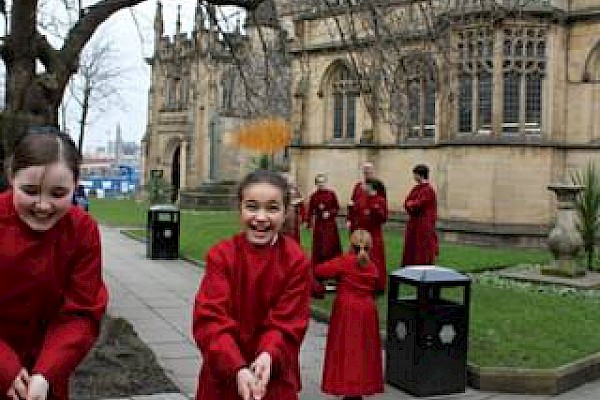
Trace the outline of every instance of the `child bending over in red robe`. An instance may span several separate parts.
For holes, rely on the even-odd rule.
[[[369,258],[372,241],[371,235],[366,230],[358,229],[351,234],[351,251],[336,258],[315,267],[315,277],[321,280],[334,279],[338,282],[337,293],[333,306],[326,344],[322,386],[323,393],[342,396],[346,399],[360,399],[364,396],[383,392],[384,388],[383,380],[381,347],[377,309],[375,299],[375,293],[378,288],[378,268]]]
[[[10,159],[8,171],[10,189],[0,194],[0,400],[68,400],[68,378],[92,347],[99,334],[100,322],[107,306],[108,296],[101,272],[101,248],[99,230],[93,218],[79,207],[72,205],[73,194],[78,180],[81,157],[71,137],[54,129],[48,129],[43,132],[29,133],[18,142]]]
[[[308,325],[310,290],[309,262],[297,242],[289,236],[280,234],[290,199],[288,184],[282,176],[272,171],[259,170],[246,176],[239,186],[238,195],[242,232],[211,247],[206,257],[206,271],[195,300],[193,316],[193,334],[203,359],[196,396],[196,400],[297,400],[300,387],[299,350]]]

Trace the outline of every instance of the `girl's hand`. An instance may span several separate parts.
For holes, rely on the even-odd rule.
[[[14,400],[23,400],[27,398],[27,394],[30,378],[28,373],[26,369],[22,368],[14,380],[12,385],[6,393],[8,397]]]
[[[30,378],[28,390],[27,395],[27,400],[46,400],[48,395],[49,387],[49,383],[43,375],[39,374],[35,374]]]
[[[266,394],[266,390],[270,379],[271,373],[272,362],[270,354],[267,352],[261,352],[255,360],[251,365],[251,369],[256,377],[257,383],[256,388],[253,392],[253,399],[258,400],[262,399]]]
[[[237,388],[239,396],[244,400],[252,400],[253,391],[255,390],[256,386],[256,378],[249,368],[244,367],[237,371]]]

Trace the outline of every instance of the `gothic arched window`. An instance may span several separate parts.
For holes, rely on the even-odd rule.
[[[542,86],[545,69],[545,31],[540,28],[533,28],[513,27],[504,29],[503,75],[504,83],[503,104],[504,108],[503,117],[503,133],[508,134],[539,134],[541,130]]]
[[[331,77],[331,91],[333,131],[332,135],[334,139],[354,139],[356,135],[356,105],[358,94],[358,88],[349,68],[340,65],[333,73]]]
[[[492,125],[493,95],[493,37],[490,31],[483,29],[470,29],[458,33],[458,51],[460,62],[460,68],[458,82],[458,129],[460,133],[489,133]],[[472,51],[463,51],[472,48],[482,49],[476,53]]]
[[[457,53],[460,60],[460,68],[458,82],[458,130],[462,133],[491,133],[493,126],[501,127],[502,131],[493,133],[508,135],[540,134],[542,122],[542,95],[546,61],[545,29],[541,27],[527,27],[514,25],[504,28],[502,32],[494,32],[490,29],[482,28],[465,30],[458,33]],[[495,39],[502,37],[500,57],[494,59],[492,51],[475,54],[464,50],[471,48],[493,48]],[[496,115],[492,113],[494,99],[499,102],[503,113]],[[501,85],[494,85],[494,77],[501,78]]]
[[[405,138],[434,138],[436,130],[436,79],[437,73],[434,59],[430,54],[416,53],[402,59],[395,77],[394,87],[391,93],[390,103],[393,115],[406,115],[405,121],[398,120],[398,124],[406,126]]]

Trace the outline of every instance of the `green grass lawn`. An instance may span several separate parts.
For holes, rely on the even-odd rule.
[[[542,290],[536,285],[500,285],[476,279],[472,286],[469,361],[481,366],[490,367],[548,368],[555,367],[593,353],[600,351],[600,320],[598,316],[600,296],[585,296],[557,291]],[[546,262],[551,256],[543,249],[496,248],[442,243],[438,264],[467,273],[474,273],[519,264],[538,264]],[[182,210],[180,250],[182,254],[197,259],[202,259],[209,247],[219,240],[239,231],[237,212],[203,212]],[[141,237],[145,237],[145,230],[147,205],[128,200],[107,200],[93,199],[90,208],[91,212],[100,222],[112,225],[143,228],[132,231]],[[402,251],[402,237],[398,231],[385,231],[386,250],[389,270],[396,270]],[[387,307],[385,296],[378,298],[381,325],[385,326]],[[329,295],[326,299],[314,301],[313,305],[326,310],[330,309],[333,297]],[[302,231],[302,244],[309,252],[310,244],[310,231]],[[346,249],[348,235],[342,230],[341,236]]]

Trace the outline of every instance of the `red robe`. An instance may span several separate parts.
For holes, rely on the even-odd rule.
[[[282,234],[283,233],[292,237],[299,245],[301,242],[300,227],[302,223],[306,222],[307,215],[306,208],[303,201],[299,200],[296,204],[290,204],[282,230]]]
[[[437,208],[436,195],[433,188],[429,183],[425,182],[414,186],[405,200],[404,207],[409,216],[404,235],[404,249],[403,253],[402,266],[413,265],[430,265],[434,263],[438,253],[438,239],[435,229],[437,214]]]
[[[249,366],[261,352],[266,351],[272,356],[272,373],[265,400],[296,400],[300,387],[299,350],[307,328],[309,319],[310,278],[308,261],[297,243],[283,234],[272,245],[256,246],[248,242],[243,232],[212,246],[206,258],[206,272],[196,297],[193,315],[193,335],[201,351],[203,360],[196,397],[197,400],[239,400],[236,384],[237,371],[244,366]]]
[[[64,400],[68,398],[68,377],[94,344],[99,333],[100,322],[107,306],[108,294],[102,279],[100,237],[96,222],[79,207],[73,206],[50,230],[43,232],[32,231],[18,216],[12,202],[12,190],[0,194],[0,400],[8,399],[6,393],[21,368],[25,368],[30,374],[42,374],[50,384],[49,400]]]
[[[369,395],[383,392],[384,387],[383,380],[381,345],[377,310],[374,293],[378,286],[378,270],[375,264],[370,261],[365,267],[359,267],[356,254],[346,254],[315,267],[315,276],[319,279],[334,279],[338,281],[337,294],[334,302],[328,331],[323,372],[322,390],[326,393],[341,396],[356,396]]]
[[[336,218],[339,210],[339,204],[335,193],[329,189],[319,189],[310,196],[308,211],[308,221],[313,230],[312,241],[312,264],[315,265],[336,257],[342,253]]]
[[[348,211],[348,219],[350,222],[350,231],[352,232],[357,229],[363,229],[369,232],[372,237],[372,248],[370,254],[370,258],[378,268],[379,274],[377,290],[385,290],[387,282],[387,273],[384,244],[382,228],[388,217],[387,200],[385,196],[380,192],[372,196],[367,193],[360,182],[355,185],[351,199],[353,204]]]

